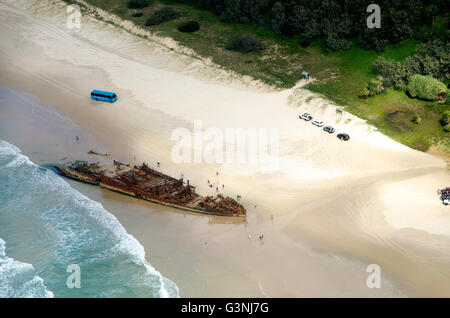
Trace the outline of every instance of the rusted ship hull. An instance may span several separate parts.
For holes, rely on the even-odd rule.
[[[99,185],[100,183],[100,178],[72,169],[65,167],[59,166],[55,166],[55,167],[60,173],[61,174],[72,179],[95,185]]]
[[[186,186],[182,179],[176,179],[161,173],[150,168],[146,165],[136,166],[122,173],[114,173],[111,177],[103,173],[94,172],[93,164],[82,163],[71,167],[54,166],[60,174],[72,179],[99,186],[112,191],[166,206],[187,211],[222,216],[245,216],[246,212],[245,208],[233,199],[219,195],[214,198],[209,196],[203,197],[195,193],[195,187],[189,185],[188,181]]]

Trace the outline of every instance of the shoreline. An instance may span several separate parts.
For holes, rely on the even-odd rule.
[[[248,241],[247,234],[250,228],[256,227],[272,240],[276,238],[268,235],[270,231],[268,216],[251,214],[249,224],[230,223],[227,217],[212,217],[187,214],[183,212],[165,208],[151,203],[131,198],[125,198],[121,195],[69,179],[64,179],[74,188],[95,201],[101,202],[105,209],[116,216],[129,233],[136,237],[145,248],[151,264],[164,276],[175,282],[179,288],[181,297],[228,297],[232,295],[236,297],[285,297],[312,296],[308,293],[302,294],[292,291],[286,293],[285,288],[279,289],[274,282],[268,281],[261,282],[262,276],[257,280],[251,278],[253,270],[247,272],[249,268],[245,269],[243,273],[234,273],[232,280],[225,272],[236,266],[228,261],[224,263],[223,252],[231,248],[227,243],[222,248],[216,239],[210,239],[215,236],[214,231],[210,229],[211,225],[228,228],[227,232],[231,230],[240,234],[240,238],[233,239],[233,244],[235,251],[239,251],[242,244]],[[174,266],[167,263],[167,258],[172,259],[173,255],[169,256],[173,250],[162,252],[158,242],[161,237],[148,236],[147,231],[142,228],[143,223],[154,230],[162,228],[159,224],[150,224],[147,220],[156,218],[165,225],[170,220],[172,229],[168,232],[179,235],[180,228],[187,226],[206,233],[188,238],[184,236],[178,239],[174,236],[167,238],[172,241],[171,245],[185,245],[185,240],[195,245],[196,255],[194,259],[183,253],[183,258],[191,260],[189,267],[198,266],[207,272],[212,271],[209,264],[212,260],[203,256],[199,265],[196,259],[201,254],[206,253],[203,245],[204,239],[208,239],[208,249],[218,249],[211,256],[213,260],[213,267],[221,263],[221,268],[215,269],[214,280],[221,283],[217,286],[210,286],[211,277],[200,272],[196,278],[202,280],[207,287],[200,288],[191,280],[186,281],[182,278],[173,278],[178,276],[182,277],[186,274],[178,268],[170,270]],[[20,141],[14,140],[17,136],[12,139],[7,138],[7,140],[22,149],[23,153],[31,158],[34,162],[43,164],[54,163],[60,152],[59,146],[64,142],[53,144],[48,142],[48,136],[44,137],[42,143],[36,144],[29,141]],[[30,116],[38,122],[29,133],[23,133],[31,128],[18,125],[14,122],[1,123],[6,131],[12,129],[8,125],[14,126],[21,131],[21,136],[42,134],[42,127],[46,127],[51,131],[58,131],[57,135],[62,136],[66,143],[68,138],[75,144],[74,134],[68,135],[65,127],[48,127],[49,121],[41,122],[42,118]],[[104,148],[91,136],[82,137],[82,150],[71,147],[60,160],[69,161],[87,154],[87,150],[97,146],[102,148],[102,152],[111,153],[108,148]],[[324,265],[334,261],[327,256],[320,253],[313,258],[326,258],[326,262],[320,261]],[[248,248],[257,247],[259,242],[248,242],[250,246],[246,246],[244,254],[249,253]],[[307,255],[311,258],[311,251],[306,247],[305,254],[299,258],[294,257],[299,261]],[[271,253],[281,248],[279,244],[270,247]],[[338,297],[338,293],[333,292],[325,297]],[[77,130],[71,133],[83,136],[83,132]],[[24,112],[22,116],[30,117],[29,112]],[[238,288],[239,292],[233,291],[236,286],[242,286]],[[34,150],[36,146],[40,149],[38,153]],[[277,240],[285,241],[286,238],[281,237]],[[283,221],[277,217],[274,222]],[[317,293],[314,297],[324,295],[321,293]],[[192,284],[199,289],[188,287]],[[295,249],[298,253],[298,242]],[[161,258],[160,253],[167,256]],[[160,230],[158,234],[164,237]],[[287,251],[283,247],[280,251]],[[268,271],[263,275],[266,275],[272,271]],[[364,276],[362,270],[359,275]],[[53,109],[48,113],[54,113]],[[177,256],[178,261],[182,259]],[[186,218],[191,219],[186,222]],[[155,239],[156,243],[150,239]]]
[[[174,176],[182,172],[205,194],[211,193],[205,179],[213,177],[218,169],[229,194],[243,193],[243,205],[248,205],[248,224],[228,224],[221,218],[193,216],[129,198],[74,182],[68,182],[76,189],[104,205],[145,248],[151,264],[179,287],[181,296],[198,297],[379,297],[427,295],[448,296],[450,291],[436,287],[447,282],[448,262],[444,259],[429,270],[422,254],[439,258],[444,252],[416,243],[426,232],[405,233],[404,229],[396,229],[386,223],[382,215],[390,204],[413,198],[416,193],[402,193],[396,198],[378,198],[379,183],[391,183],[393,172],[404,173],[407,180],[437,170],[430,183],[431,188],[448,178],[442,160],[404,147],[373,131],[355,119],[347,126],[337,122],[338,127],[347,127],[355,138],[346,144],[337,142],[320,131],[298,121],[298,112],[312,109],[328,120],[337,120],[333,105],[317,99],[308,104],[302,102],[310,96],[302,90],[296,91],[298,104],[289,102],[289,92],[275,93],[257,93],[244,87],[235,90],[224,84],[211,84],[186,74],[173,52],[160,61],[158,48],[128,46],[134,39],[100,22],[90,21],[86,28],[96,27],[105,37],[112,34],[127,43],[118,49],[120,55],[113,54],[101,45],[101,53],[91,47],[88,55],[80,33],[75,44],[72,37],[60,38],[61,44],[45,40],[46,47],[20,35],[24,30],[3,30],[2,50],[9,53],[0,57],[1,67],[0,84],[35,95],[57,113],[71,120],[77,129],[70,130],[71,125],[31,112],[33,101],[22,111],[12,109],[13,100],[1,103],[3,139],[5,135],[37,163],[56,163],[84,157],[89,149],[111,154],[122,162],[133,163],[133,156],[150,163],[161,162],[163,172]],[[191,119],[202,119],[207,127],[264,127],[283,126],[281,137],[282,172],[261,175],[255,167],[223,166],[215,164],[173,164],[170,159],[170,133],[175,127],[191,128]],[[98,86],[120,91],[119,101],[110,105],[92,102],[88,96],[89,89]],[[375,290],[365,287],[366,267],[371,262],[383,263],[383,289]],[[391,256],[398,254],[397,245],[401,246],[416,277],[403,277]],[[131,55],[145,51],[150,64],[138,63],[126,55],[131,49]],[[446,213],[435,199],[426,197],[424,202],[440,213]],[[138,81],[127,78],[124,70],[141,69]],[[11,45],[18,37],[25,48],[18,54]],[[372,256],[363,251],[367,240],[377,251]],[[247,239],[250,232],[254,237],[263,232],[265,243]],[[151,65],[160,63],[172,72],[164,72]],[[441,235],[436,238],[444,245],[450,238]],[[416,210],[419,222],[427,217],[420,210]],[[81,135],[80,146],[76,145],[74,134]],[[51,40],[55,36],[52,32],[44,35]],[[214,104],[217,113],[207,111]],[[416,285],[407,286],[411,278]],[[444,216],[445,225],[450,219]]]

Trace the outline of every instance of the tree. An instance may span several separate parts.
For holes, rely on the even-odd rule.
[[[240,22],[240,11],[241,13],[240,6],[240,0],[225,0],[224,3],[224,10],[220,13],[220,17],[223,21],[230,22]]]
[[[348,46],[347,40],[356,38],[361,47],[382,52],[389,43],[396,43],[411,36],[421,26],[432,27],[433,19],[437,14],[448,12],[448,1],[430,0],[380,0],[376,2],[382,7],[381,22],[382,28],[366,28],[367,15],[366,8],[371,2],[367,0],[197,0],[193,1],[203,8],[212,11],[223,20],[228,22],[270,26],[276,35],[301,35],[305,44],[317,38],[327,39],[329,49],[342,49]],[[436,78],[442,80],[437,74],[430,74]],[[332,32],[333,36],[329,36]]]
[[[274,33],[278,35],[282,34],[282,30],[286,20],[285,15],[285,9],[282,3],[280,2],[276,2],[272,8],[271,13],[272,17],[271,21],[272,25],[272,29]]]

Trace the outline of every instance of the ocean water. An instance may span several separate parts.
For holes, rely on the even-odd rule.
[[[89,199],[74,189],[66,182],[52,171],[34,164],[13,145],[0,140],[0,297],[178,297],[178,290],[175,284],[163,276],[146,261],[144,249],[136,239],[128,233],[115,217],[104,209],[100,203]],[[80,288],[69,288],[66,283],[72,272],[66,271],[71,263],[80,267]]]

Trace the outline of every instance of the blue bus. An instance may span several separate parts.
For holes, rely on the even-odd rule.
[[[95,100],[97,100],[109,102],[113,103],[114,102],[117,100],[117,96],[115,93],[111,92],[102,91],[98,90],[93,90],[91,93],[91,98]]]

